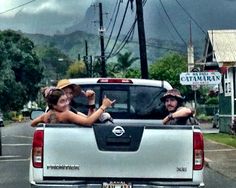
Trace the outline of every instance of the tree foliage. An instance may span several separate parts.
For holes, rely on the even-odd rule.
[[[28,39],[24,37],[19,33],[9,30],[4,31],[0,32],[0,64],[1,68],[0,73],[0,106],[1,110],[6,111],[13,110],[17,110],[21,109],[24,104],[30,100],[34,100],[36,98],[39,87],[37,84],[41,81],[42,77],[42,73],[43,69],[40,65],[40,62],[34,50],[34,46],[33,42]]]
[[[179,78],[181,73],[183,72],[187,72],[187,61],[185,57],[179,54],[175,53],[170,53],[153,63],[150,67],[150,77],[151,79],[162,80],[168,81],[172,86],[173,87],[178,89],[187,97],[187,101],[188,100],[192,99],[193,95],[193,93],[188,86],[181,86]]]
[[[117,56],[117,63],[114,64],[112,69],[110,70],[109,74],[113,75],[115,77],[126,77],[126,72],[127,74],[132,65],[138,58],[136,57],[132,57],[132,52],[126,52],[123,54],[119,53]]]
[[[135,69],[132,68],[128,69],[125,75],[126,78],[141,78],[141,71],[139,69]]]
[[[76,61],[76,62],[70,65],[67,72],[67,77],[72,78],[82,78],[87,76],[87,73],[85,63],[82,61]]]
[[[36,47],[36,51],[38,55],[40,60],[45,68],[43,73],[46,80],[46,81],[51,80],[56,80],[64,78],[66,76],[68,69],[68,67],[72,64],[72,60],[60,50],[52,45],[46,45],[42,46],[38,46]]]

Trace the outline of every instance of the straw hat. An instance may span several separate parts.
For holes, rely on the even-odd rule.
[[[171,97],[173,97],[182,102],[184,101],[185,97],[181,96],[180,92],[178,91],[180,90],[174,89],[170,89],[172,90],[168,90],[163,96],[162,98],[161,96],[161,101],[164,102],[165,102],[166,98]]]
[[[80,94],[81,93],[81,89],[80,86],[72,83],[67,79],[61,79],[63,80],[59,80],[57,84],[57,88],[62,89],[67,88],[65,87],[70,87],[73,91],[73,95],[75,96]]]

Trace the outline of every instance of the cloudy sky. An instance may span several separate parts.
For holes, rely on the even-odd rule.
[[[64,28],[69,26],[83,18],[87,8],[95,1],[93,0],[0,0],[0,28],[1,30],[9,28],[13,28],[14,29],[32,33],[48,33],[55,32],[55,30],[63,30]]]
[[[193,34],[197,37],[205,37],[202,30],[206,31],[212,29],[236,29],[236,20],[235,16],[236,8],[236,0],[147,0],[144,8],[145,26],[148,37],[166,38],[178,40],[181,40],[176,31],[178,31],[180,35],[185,34],[184,39],[186,40],[186,34],[189,30],[189,22],[191,16],[197,23],[192,22]],[[109,13],[103,18],[109,20],[109,16],[111,17],[114,6],[118,0],[38,0],[0,0],[0,30],[8,29],[9,28],[30,33],[36,33],[53,34],[58,31],[63,32],[67,28],[87,29],[81,22],[93,25],[91,20],[85,19],[86,12],[91,5],[98,1],[103,3],[104,7],[104,13]],[[135,14],[129,9],[129,14],[126,18],[126,27],[130,27],[130,23],[127,19],[133,19]],[[125,7],[127,0],[123,0],[122,7]],[[118,20],[121,20],[123,12],[119,16]],[[96,17],[93,21],[98,20],[98,17],[94,15]]]

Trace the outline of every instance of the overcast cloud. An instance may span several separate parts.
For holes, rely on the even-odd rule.
[[[16,15],[19,11],[29,14],[39,14],[43,12],[51,12],[49,11],[55,12],[59,12],[62,14],[73,14],[77,13],[80,16],[84,15],[85,12],[88,7],[95,0],[36,0],[31,2],[31,0],[0,0],[0,4],[1,4],[0,8],[0,12],[4,12],[5,11],[21,5],[29,2],[30,3],[26,5],[9,12],[2,14],[1,13],[1,17],[7,17]]]
[[[85,30],[83,31],[93,30],[97,33],[98,28],[93,26],[98,20],[98,12],[93,11],[94,8],[91,5],[98,1],[103,3],[104,9],[104,13],[109,13],[104,16],[104,22],[109,21],[115,4],[118,0],[36,0],[26,5],[11,11],[4,13],[3,12],[30,1],[31,0],[0,0],[0,30],[9,29],[20,30],[29,33],[35,33],[54,34],[59,31],[63,33],[65,29],[70,31],[77,30]],[[177,29],[181,34],[185,33],[185,39],[187,39],[186,33],[189,33],[189,17],[177,3],[179,1],[188,12],[197,22],[201,28],[201,29],[194,23],[192,23],[193,35],[199,37],[205,37],[201,30],[202,28],[205,32],[210,29],[236,29],[236,23],[235,15],[236,9],[236,0],[162,0],[168,15]],[[145,23],[145,27],[148,37],[175,39],[179,40],[177,35],[173,27],[167,17],[161,5],[160,0],[148,0],[144,8]],[[128,15],[125,21],[124,30],[128,31],[135,15],[129,8]],[[118,29],[122,16],[122,12],[117,20],[117,27]],[[123,0],[122,7],[125,7],[127,0]],[[90,12],[86,12],[90,6]]]
[[[87,9],[95,0],[37,0],[23,6],[14,10],[8,12],[4,12],[6,11],[31,1],[29,0],[0,0],[0,30],[9,29],[9,28],[17,30],[21,30],[25,32],[34,33],[39,33],[52,34],[58,31],[63,31],[66,27],[70,26],[74,23],[81,21],[82,20]]]

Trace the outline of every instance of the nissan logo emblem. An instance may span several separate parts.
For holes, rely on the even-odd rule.
[[[114,127],[115,128],[111,131],[117,136],[122,136],[125,132],[124,128],[120,126],[118,126]]]

